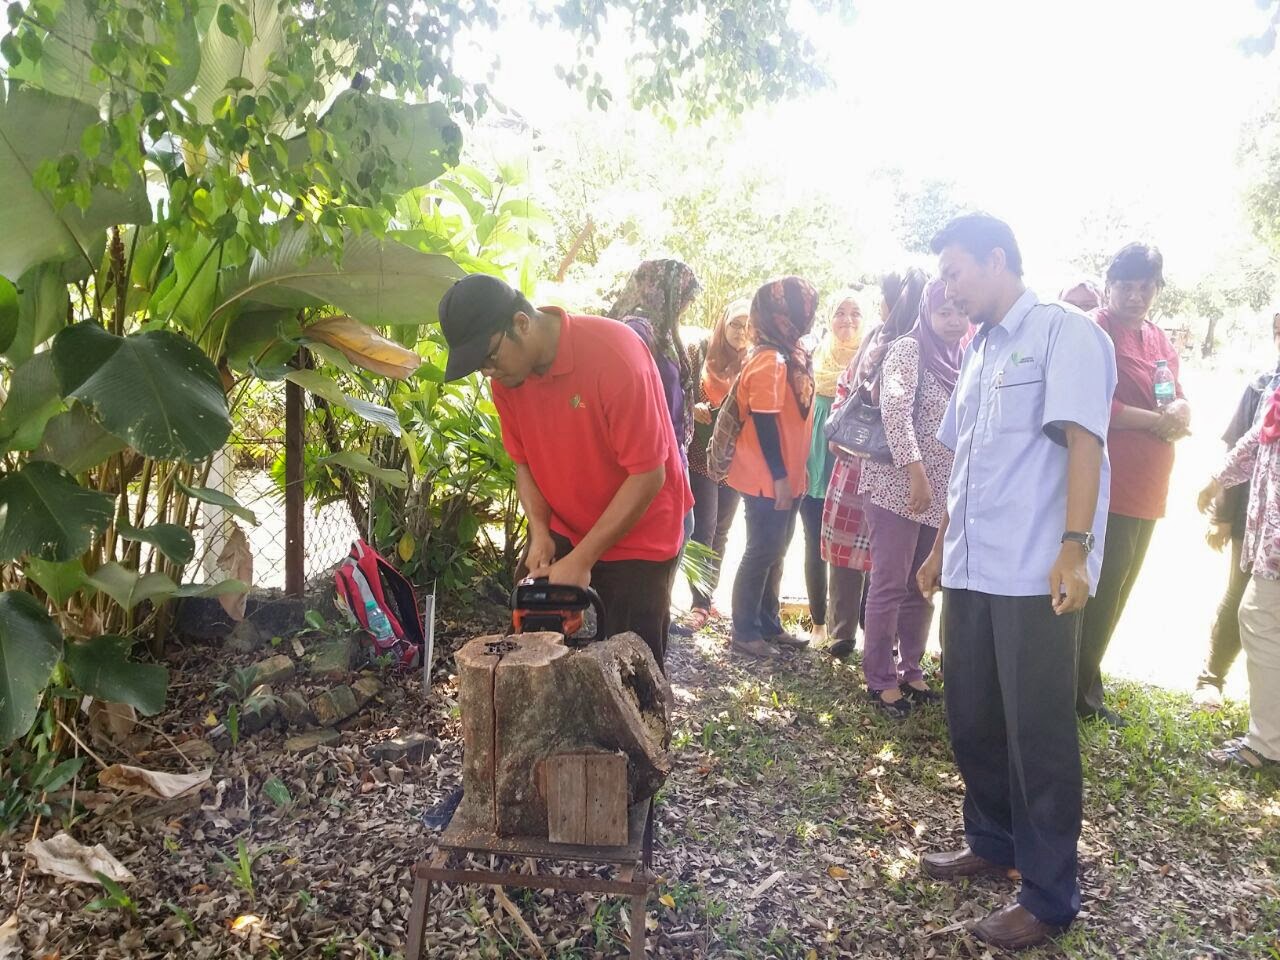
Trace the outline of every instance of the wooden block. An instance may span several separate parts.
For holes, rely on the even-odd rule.
[[[626,844],[628,839],[628,773],[626,756],[620,753],[577,753],[553,755],[545,761],[543,774],[546,782],[548,829],[550,842],[599,846],[618,846]]]
[[[628,842],[628,771],[626,757],[620,753],[589,755],[586,764],[586,844],[603,846],[622,845]]]

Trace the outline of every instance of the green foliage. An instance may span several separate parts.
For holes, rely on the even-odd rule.
[[[117,910],[135,917],[138,913],[136,904],[123,888],[115,881],[99,871],[94,871],[95,876],[106,892],[104,896],[86,903],[84,909],[90,911]]]
[[[47,796],[65,787],[77,776],[85,761],[84,757],[75,757],[59,762],[57,752],[52,745],[56,724],[54,713],[46,708],[24,743],[13,745],[0,765],[0,836],[14,829],[29,815],[51,816],[53,811]]]
[[[219,851],[218,855],[220,860],[219,868],[227,872],[236,886],[246,893],[252,903],[255,895],[253,868],[259,858],[285,848],[277,844],[269,845],[250,851],[244,839],[239,837],[236,842],[235,856],[231,857]]]
[[[0,593],[0,744],[6,744],[27,732],[36,717],[40,695],[53,673],[62,654],[63,637],[40,603],[30,594],[12,590]]]
[[[931,255],[930,244],[934,235],[953,217],[971,208],[956,196],[956,186],[954,182],[929,178],[917,184],[903,184],[898,177],[893,177],[896,182],[895,225],[898,238],[904,250],[910,254]]]

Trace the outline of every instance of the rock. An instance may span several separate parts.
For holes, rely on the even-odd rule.
[[[237,623],[223,642],[223,648],[229,652],[238,653],[254,653],[268,644],[269,638],[250,620],[246,619]]]
[[[376,761],[397,761],[404,760],[410,763],[420,763],[434,752],[438,742],[424,733],[413,733],[372,744],[367,750],[369,757]]]
[[[292,659],[283,654],[279,654],[254,664],[254,681],[259,684],[275,684],[293,676],[295,672],[295,665]]]
[[[355,714],[359,708],[355,694],[351,687],[344,684],[330,689],[314,698],[309,703],[317,723],[323,726],[330,726]]]
[[[362,708],[382,691],[382,683],[374,676],[361,676],[352,686],[355,693],[358,707]]]
[[[566,647],[559,633],[531,633],[505,637],[483,637],[472,640],[457,653],[464,750],[463,774],[464,796],[458,811],[464,823],[504,836],[547,837],[548,809],[542,782],[544,761],[559,754],[622,752],[627,758],[627,798],[630,803],[652,796],[671,771],[670,742],[672,691],[646,644],[630,632],[581,648]]]
[[[329,728],[325,728],[297,735],[286,740],[283,746],[286,752],[297,755],[304,755],[310,753],[320,746],[333,743],[341,737],[338,731]]]
[[[317,647],[311,659],[308,669],[312,675],[329,679],[343,679],[348,675],[359,651],[359,643],[353,635],[327,640]]]
[[[389,781],[394,785],[399,785],[403,782],[405,775],[405,771],[399,767],[393,766],[386,771]]]
[[[306,698],[303,694],[297,691],[288,691],[281,696],[281,713],[288,727],[293,728],[302,728],[312,725],[316,719]]]

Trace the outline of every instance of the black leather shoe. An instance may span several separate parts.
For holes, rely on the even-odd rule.
[[[911,714],[912,708],[911,701],[905,696],[892,702],[884,700],[881,696],[882,690],[868,689],[869,698],[874,706],[882,712],[895,719],[903,719]]]

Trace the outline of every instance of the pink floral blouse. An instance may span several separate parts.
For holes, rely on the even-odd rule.
[[[1242,437],[1228,454],[1224,466],[1214,478],[1226,489],[1251,481],[1246,517],[1246,525],[1241,556],[1241,568],[1254,576],[1268,580],[1280,580],[1280,444],[1263,444],[1259,443],[1260,423]]]
[[[877,506],[929,527],[939,528],[946,506],[946,495],[954,454],[936,439],[950,396],[944,386],[927,369],[921,382],[919,378],[919,343],[914,337],[901,337],[890,346],[883,363],[880,391],[880,407],[887,440],[893,459],[892,465],[868,460],[864,462],[859,491]],[[907,507],[910,485],[905,466],[922,460],[932,493],[931,504],[925,514],[914,514]],[[918,383],[922,393],[917,407],[916,394]]]

